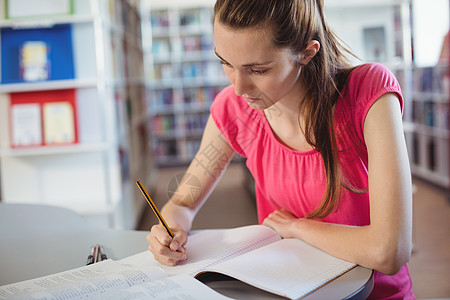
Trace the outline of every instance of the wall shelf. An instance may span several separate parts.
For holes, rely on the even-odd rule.
[[[0,150],[0,157],[21,157],[28,156],[55,155],[62,155],[72,153],[95,152],[100,152],[108,150],[108,145],[104,143],[100,143],[98,144],[82,144],[66,146],[50,146],[40,147],[21,149],[4,149]]]
[[[49,90],[68,89],[91,88],[95,87],[98,83],[98,79],[71,79],[67,80],[63,80],[45,81],[29,83],[22,83],[4,84],[0,85],[0,93],[26,92],[37,91]]]

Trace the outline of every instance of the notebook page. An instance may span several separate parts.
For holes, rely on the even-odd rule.
[[[187,256],[187,260],[174,267],[165,266],[155,261],[152,254],[148,251],[134,255],[119,261],[121,263],[131,265],[151,265],[161,267],[168,275],[185,274],[195,275],[203,270],[219,263],[277,241],[281,239],[279,235],[269,227],[260,225],[247,226],[230,229],[225,229],[205,230],[199,231],[189,236],[186,246]]]
[[[277,242],[227,261],[209,268],[210,271],[214,271],[228,275],[254,286],[285,297],[296,299],[307,294],[356,266],[357,265],[334,257],[300,240],[294,239],[284,239]]]

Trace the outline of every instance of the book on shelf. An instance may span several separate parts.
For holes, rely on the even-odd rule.
[[[157,28],[168,28],[169,26],[169,17],[167,9],[162,11],[156,11],[152,12],[150,19],[150,21],[152,28],[156,29]]]
[[[40,104],[32,103],[26,104],[20,104],[12,105],[10,114],[11,122],[11,143],[13,147],[39,146],[42,145],[41,110]]]
[[[449,104],[441,102],[433,102],[435,101],[420,99],[422,100],[413,99],[412,106],[412,112],[413,122],[431,127],[434,127],[440,129],[449,130],[450,126],[449,122]]]
[[[156,91],[152,91],[151,98],[152,111],[158,112],[160,110],[167,110],[172,108],[174,98],[173,95],[173,91],[170,89],[164,89]]]
[[[43,114],[44,136],[44,141],[46,145],[67,144],[74,143],[75,139],[74,114],[72,105],[68,102],[64,101],[62,102],[52,102],[43,104]]]
[[[188,160],[192,160],[192,159],[198,151],[200,147],[201,141],[202,140],[190,140],[186,142],[186,155]]]
[[[0,36],[1,74],[1,84],[20,83],[31,81],[56,80],[66,80],[75,78],[73,49],[72,44],[72,28],[70,24],[59,24],[51,27],[35,28],[9,28],[11,27],[0,28],[1,38]]]
[[[155,56],[160,57],[169,57],[171,51],[170,42],[168,39],[154,39],[152,42],[152,51]]]
[[[53,295],[67,295],[66,299],[70,299],[69,294],[76,298],[92,296],[92,298],[109,296],[109,290],[118,295],[132,295],[132,293],[142,292],[142,299],[153,293],[161,292],[160,297],[172,291],[176,295],[188,294],[194,299],[227,299],[200,282],[209,280],[218,273],[234,278],[262,290],[291,299],[298,299],[310,293],[355,267],[356,265],[334,257],[297,239],[283,239],[271,228],[261,225],[253,225],[229,229],[203,230],[190,235],[186,248],[188,260],[175,267],[164,266],[155,261],[149,250],[117,261],[110,260],[57,274],[0,287],[0,299],[14,295],[26,299],[27,291],[30,299],[47,296],[49,300]]]
[[[25,81],[32,81],[47,80],[49,77],[49,60],[48,58],[49,48],[45,42],[41,41],[27,41],[21,46],[20,51],[20,68],[21,78]]]
[[[172,132],[175,130],[175,122],[173,114],[168,116],[159,116],[153,117],[152,122],[152,130],[157,134]]]
[[[209,115],[209,111],[208,113],[203,113],[197,114],[199,113],[193,114],[187,114],[185,117],[185,121],[183,125],[184,128],[186,132],[191,133],[197,134],[199,133],[203,133],[203,129],[205,128]]]
[[[180,11],[179,20],[178,18],[179,22],[180,29],[191,30],[199,30],[199,28],[201,24],[201,19],[200,10],[198,9],[187,9],[185,10]]]
[[[413,72],[413,79],[414,91],[420,93],[428,93],[436,96],[441,95],[441,97],[448,97],[450,91],[449,88],[448,77],[449,79],[449,71],[447,66],[439,64],[438,65],[431,67],[416,68]]]
[[[432,171],[435,171],[436,169],[436,143],[434,139],[429,139],[427,142],[426,146],[427,150],[426,149],[427,155],[427,168]]]
[[[442,129],[446,130],[450,130],[450,114],[449,103],[436,103],[435,106],[435,111],[436,127]]]
[[[75,90],[71,89],[65,90],[57,90],[29,92],[10,93],[10,111],[10,121],[12,134],[11,141],[12,147],[47,145],[62,145],[78,143],[78,135]],[[31,140],[24,142],[24,134],[33,134],[32,143]],[[36,139],[39,131],[40,140]],[[28,127],[34,126],[33,131]]]

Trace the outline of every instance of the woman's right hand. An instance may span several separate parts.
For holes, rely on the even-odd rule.
[[[179,225],[171,229],[174,235],[173,239],[169,234],[165,228],[165,227],[160,224],[152,226],[151,233],[147,235],[147,240],[149,244],[148,248],[153,254],[155,259],[162,264],[170,266],[176,266],[179,262],[187,259],[186,255],[186,251],[184,247],[187,241],[187,233]]]

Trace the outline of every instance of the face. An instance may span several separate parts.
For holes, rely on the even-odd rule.
[[[299,79],[301,68],[296,58],[289,49],[284,49],[276,48],[272,43],[272,35],[271,30],[265,28],[257,29],[242,29],[236,30],[222,25],[216,21],[214,25],[214,30],[215,50],[216,54],[221,60],[225,72],[230,81],[234,86],[236,94],[245,98],[250,107],[259,110],[267,109],[274,104],[283,101],[287,102],[292,101],[298,101],[301,91],[301,84]]]

